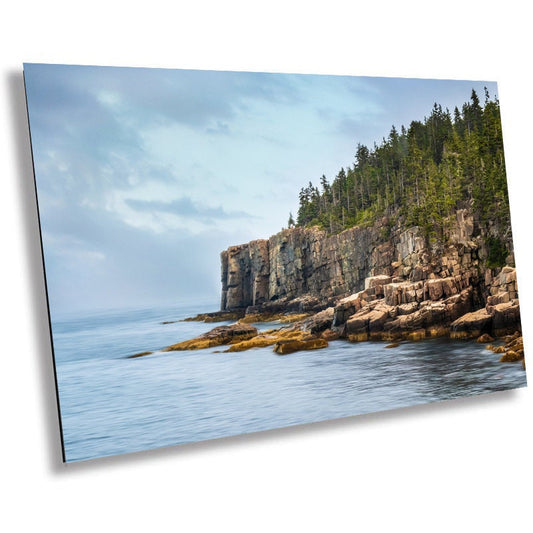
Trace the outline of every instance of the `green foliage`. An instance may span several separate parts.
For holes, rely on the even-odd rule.
[[[407,129],[403,126],[399,131],[393,126],[387,139],[370,149],[361,144],[357,145],[354,164],[340,170],[330,183],[324,175],[320,179],[320,188],[310,183],[300,191],[297,225],[304,226],[317,225],[330,233],[336,233],[355,225],[373,225],[380,216],[403,216],[406,224],[420,226],[432,242],[442,239],[445,234],[450,215],[458,208],[467,204],[473,206],[478,220],[481,226],[492,220],[502,225],[509,222],[508,200],[499,105],[498,99],[491,100],[487,92],[482,107],[476,92],[472,91],[471,99],[459,110],[456,106],[453,115],[436,103],[425,121],[413,121]]]
[[[508,251],[505,245],[499,238],[491,237],[487,238],[488,252],[487,264],[488,268],[492,268],[503,267],[505,264],[505,260],[508,254]]]

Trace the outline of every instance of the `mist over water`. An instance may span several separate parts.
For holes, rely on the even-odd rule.
[[[220,324],[189,322],[161,323],[213,310],[213,305],[164,307],[83,315],[52,322],[66,458],[69,462],[318,421],[525,386],[527,377],[520,364],[501,364],[498,355],[473,342],[438,339],[403,344],[387,350],[383,342],[350,343],[336,340],[325,349],[277,356],[269,346],[238,353],[218,353],[223,347],[187,352],[157,352],[161,348],[196,336]],[[156,351],[151,355],[130,360],[125,357],[143,351]],[[271,328],[273,324],[262,324],[259,329]]]

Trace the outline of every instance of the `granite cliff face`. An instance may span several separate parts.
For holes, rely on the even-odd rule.
[[[222,289],[221,311],[199,315],[188,319],[208,322],[237,320],[235,324],[220,326],[199,337],[170,346],[166,350],[178,351],[225,345],[232,352],[273,345],[276,353],[283,355],[294,351],[326,348],[331,340],[343,339],[353,342],[376,340],[393,342],[387,348],[398,346],[398,342],[445,336],[462,339],[476,338],[478,342],[493,342],[495,336],[506,343],[486,347],[502,355],[501,362],[524,361],[519,304],[513,254],[502,257],[502,250],[513,250],[510,231],[500,231],[494,226],[480,225],[466,208],[445,221],[446,232],[439,240],[425,238],[418,227],[405,228],[400,220],[383,219],[370,228],[354,227],[332,237],[317,228],[294,228],[283,231],[269,238],[231,247],[222,253]],[[278,328],[260,331],[248,324],[258,322],[278,322]],[[495,255],[500,266],[493,268]]]
[[[490,296],[508,301],[517,298],[516,280],[514,276],[502,291],[500,269],[487,268],[488,248],[487,239],[468,210],[458,210],[449,222],[445,243],[428,243],[418,227],[404,228],[401,223],[383,219],[373,226],[364,228],[354,227],[331,237],[317,228],[295,228],[284,230],[268,239],[231,247],[221,254],[222,272],[222,287],[221,310],[228,310],[249,308],[249,312],[278,307],[299,310],[317,310],[335,304],[342,298],[366,289],[364,279],[375,276],[382,276],[381,290],[388,305],[398,305],[429,300],[434,301],[455,295],[466,289],[470,291],[471,308],[482,308]],[[507,263],[513,265],[512,253],[507,259]],[[508,235],[508,248],[513,249]],[[505,292],[507,296],[496,296]]]
[[[255,306],[280,299],[291,300],[307,294],[323,299],[342,295],[363,284],[366,276],[373,268],[371,255],[367,251],[377,243],[378,236],[376,230],[354,228],[337,235],[329,237],[324,232],[314,228],[310,229],[296,228],[280,232],[266,240],[253,241],[247,244],[231,247],[221,255],[222,263],[222,309]]]

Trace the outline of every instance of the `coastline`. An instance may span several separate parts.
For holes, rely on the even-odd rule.
[[[387,349],[387,341],[351,342],[344,340],[329,341],[328,348],[299,352],[280,357],[271,346],[234,353],[222,353],[229,345],[176,353],[160,351],[159,347],[174,340],[184,340],[207,331],[218,324],[183,320],[201,310],[189,307],[169,313],[169,309],[159,309],[142,316],[137,312],[123,312],[120,329],[110,322],[94,336],[93,321],[76,321],[68,335],[71,340],[56,352],[60,362],[60,396],[68,461],[210,439],[225,435],[233,435],[415,405],[466,396],[472,396],[526,386],[526,375],[518,364],[500,364],[499,356],[473,340],[458,340],[441,337],[416,342],[401,341],[395,349]],[[150,356],[134,359],[125,358],[144,337],[145,347],[155,352]],[[253,324],[260,332],[283,325],[277,322]],[[80,335],[92,344],[81,353],[78,349]],[[162,325],[161,319],[167,315],[178,320],[172,324]],[[75,358],[65,359],[65,349]],[[118,416],[124,423],[115,424]]]
[[[379,219],[370,226],[356,226],[335,234],[328,234],[316,226],[285,229],[267,239],[231,247],[221,253],[221,311],[203,313],[185,320],[209,323],[232,321],[230,325],[214,328],[197,337],[168,346],[165,351],[177,351],[224,345],[227,351],[241,351],[260,346],[272,346],[275,352],[281,354],[301,350],[326,348],[330,340],[341,339],[351,342],[378,340],[393,343],[443,337],[454,339],[476,339],[502,354],[502,361],[521,361],[525,369],[517,280],[511,234],[502,234],[509,252],[494,265],[493,240],[470,207],[458,209],[446,221],[446,233],[441,241],[428,239],[419,226],[406,227],[403,217]],[[264,333],[248,325],[261,322],[277,322],[277,326]],[[503,343],[504,348],[489,344],[496,339]]]
[[[316,305],[313,298],[299,299],[297,309],[294,300],[285,306],[285,312],[281,312],[283,304],[276,301],[275,311],[267,304],[263,305],[263,313],[256,307],[252,308],[203,313],[183,320],[210,323],[232,321],[229,325],[217,326],[199,336],[162,348],[162,352],[193,350],[223,346],[226,352],[238,352],[260,347],[272,346],[275,353],[284,355],[298,351],[327,348],[330,341],[339,339],[354,343],[373,341],[389,341],[387,348],[397,347],[400,342],[445,337],[457,340],[475,340],[486,345],[487,349],[501,355],[500,362],[521,362],[525,371],[524,352],[520,321],[519,304],[517,299],[491,305],[493,300],[483,308],[472,311],[471,287],[445,298],[447,292],[454,289],[445,285],[447,280],[431,280],[429,291],[424,289],[423,295],[428,297],[419,305],[412,302],[400,303],[406,293],[404,284],[393,284],[388,276],[374,276],[365,280],[365,290],[338,300],[334,305],[317,312],[309,311],[309,303]],[[260,332],[253,323],[272,323],[273,327]],[[514,270],[508,267],[501,272],[503,276],[514,275]],[[129,357],[142,357],[153,352],[140,352]],[[435,290],[439,281],[446,289]]]

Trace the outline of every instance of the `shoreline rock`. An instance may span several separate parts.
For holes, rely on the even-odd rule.
[[[384,348],[397,347],[401,341],[417,342],[422,340],[446,336],[455,339],[476,339],[478,343],[491,342],[502,335],[489,335],[486,331],[490,329],[494,313],[493,309],[500,305],[496,310],[503,318],[497,324],[505,324],[507,334],[518,315],[515,311],[518,301],[494,305],[488,312],[485,308],[467,312],[450,323],[459,311],[466,309],[470,290],[465,290],[444,300],[438,301],[424,301],[420,305],[402,304],[391,306],[385,303],[384,297],[371,300],[352,315],[341,326],[335,325],[335,318],[339,316],[336,307],[330,307],[313,315],[292,315],[296,322],[261,332],[241,318],[232,325],[218,326],[198,337],[163,348],[162,352],[196,350],[226,345],[225,354],[272,346],[275,353],[282,355],[298,351],[326,348],[331,341],[339,339],[351,342],[385,341],[390,343]],[[487,345],[488,349],[502,354],[501,362],[522,361],[524,368],[523,344],[518,327],[512,335],[506,335],[506,346]],[[338,302],[342,310],[346,311],[346,298]],[[153,352],[142,352],[129,357],[140,357]],[[361,295],[354,295],[350,302],[357,301]],[[257,314],[251,314],[249,321],[257,319]],[[278,315],[269,315],[275,321],[280,320]],[[262,322],[267,315],[261,315]]]
[[[162,352],[197,350],[225,345],[229,346],[223,353],[238,352],[261,347],[273,346],[276,353],[283,354],[292,353],[296,351],[323,348],[329,344],[326,339],[310,333],[298,327],[287,326],[260,332],[254,327],[245,323],[238,322],[228,326],[218,326],[198,337],[169,346],[161,350]]]
[[[239,320],[245,316],[245,309],[238,309],[240,310],[225,311],[227,310],[205,313],[201,313],[193,317],[184,318],[183,321],[187,322],[192,321],[196,321],[210,323],[214,322],[233,321]],[[166,321],[161,324],[167,324],[172,323],[177,321]]]
[[[288,324],[300,321],[309,317],[312,316],[311,313],[251,313],[247,314],[238,321],[242,323],[259,323],[278,322]]]
[[[425,278],[420,272],[411,278],[422,278],[411,281],[401,277],[381,274],[364,279],[364,289],[352,294],[319,300],[316,296],[305,294],[292,299],[286,296],[278,300],[262,302],[243,308],[201,314],[185,320],[201,320],[205,322],[236,320],[234,324],[218,327],[196,338],[167,347],[163,351],[192,350],[228,344],[227,352],[236,352],[259,347],[274,346],[274,350],[285,352],[326,347],[329,341],[341,339],[353,342],[386,341],[393,344],[403,340],[413,341],[447,336],[453,339],[475,339],[483,343],[521,330],[519,301],[517,297],[515,268],[506,267],[496,276],[486,275],[485,280],[490,286],[491,293],[484,305],[480,307],[479,291],[471,282],[470,274],[465,278],[454,268],[443,270],[440,278],[431,273]],[[271,321],[287,325],[261,332],[250,324]],[[404,242],[402,250],[407,253],[410,246],[417,248],[420,244],[414,233]],[[505,350],[507,360],[523,356],[523,346],[518,352],[514,349]]]
[[[519,331],[517,331],[512,335],[507,336],[503,346],[497,346],[489,345],[485,347],[497,354],[502,354],[500,358],[500,362],[517,362],[522,361],[522,366],[525,371],[525,358],[524,353],[523,338]]]
[[[141,357],[152,354],[154,352],[149,351],[146,351],[142,352],[127,356],[126,358],[130,359],[135,358]]]
[[[218,326],[208,332],[203,334],[198,337],[188,340],[167,347],[161,350],[165,352],[172,351],[195,350],[223,345],[232,342],[236,342],[248,339],[256,336],[258,332],[257,328],[247,324],[236,323],[228,326]]]
[[[446,233],[437,240],[429,240],[420,227],[406,227],[403,217],[384,218],[367,227],[352,227],[332,236],[317,227],[297,227],[284,230],[268,238],[230,247],[221,253],[222,311],[244,310],[243,321],[253,321],[248,315],[299,313],[316,313],[304,327],[315,334],[328,329],[338,332],[340,338],[377,339],[420,337],[423,329],[426,336],[440,336],[449,333],[452,338],[471,338],[486,334],[500,336],[520,328],[517,280],[510,233],[499,227],[491,227],[490,232],[479,224],[471,207],[465,205],[448,218]],[[504,242],[508,251],[504,266],[494,267],[490,260],[490,243],[496,238]],[[332,323],[322,315],[316,314],[333,307]]]
[[[308,338],[310,339],[298,340],[279,340],[274,346],[274,352],[280,355],[284,355],[300,351],[320,349],[327,347],[329,342],[322,338]]]

